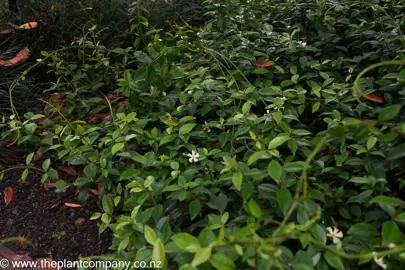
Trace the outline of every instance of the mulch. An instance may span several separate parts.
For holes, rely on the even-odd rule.
[[[98,223],[89,219],[94,212],[101,212],[100,207],[95,197],[90,198],[81,208],[66,207],[65,203],[77,203],[74,198],[75,196],[73,188],[63,193],[56,193],[54,189],[47,190],[40,182],[41,175],[31,171],[24,185],[20,182],[21,170],[7,172],[0,186],[0,240],[12,237],[22,236],[34,244],[35,249],[23,243],[15,242],[4,245],[18,254],[26,254],[34,258],[51,258],[56,261],[68,260],[73,261],[77,260],[79,256],[89,256],[106,254],[111,241],[111,236],[108,232],[98,235]],[[4,198],[4,192],[7,187],[11,187],[14,191],[12,200],[7,207]]]

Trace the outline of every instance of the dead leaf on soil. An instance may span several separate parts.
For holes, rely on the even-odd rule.
[[[83,218],[79,218],[75,221],[75,225],[79,226],[80,225],[84,224],[86,220]]]
[[[6,187],[4,193],[4,199],[6,204],[6,208],[11,202],[13,197],[13,189],[10,187]]]
[[[73,203],[65,203],[65,207],[66,206],[74,208],[78,208],[82,207],[82,205]]]
[[[0,65],[3,66],[13,66],[17,64],[23,63],[29,58],[29,54],[30,52],[28,46],[28,45],[23,49],[13,58],[9,60],[0,60]]]

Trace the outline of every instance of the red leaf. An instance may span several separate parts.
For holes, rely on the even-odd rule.
[[[13,189],[10,187],[6,187],[4,193],[4,199],[7,207],[11,202],[13,197]]]
[[[116,93],[118,94],[113,94],[108,96],[107,98],[109,99],[113,99],[117,98],[122,97],[122,94],[120,93]],[[118,73],[117,75],[119,75]]]
[[[58,167],[61,171],[65,173],[73,176],[77,176],[78,174],[76,170],[74,168],[70,167],[59,167],[58,165]]]
[[[265,67],[269,67],[273,66],[273,63],[272,62],[262,61],[256,61],[252,63],[254,65],[252,66],[264,68]]]
[[[25,62],[29,57],[29,50],[28,45],[18,53],[15,57],[11,59],[6,61],[2,60],[0,60],[0,65],[7,66],[11,66]]]
[[[364,95],[365,98],[371,101],[373,101],[379,103],[384,103],[384,98],[380,96],[372,94],[371,94]],[[355,95],[358,97],[359,97],[363,96],[360,94]]]
[[[100,119],[108,119],[110,118],[110,114],[105,114],[99,113],[101,114],[96,114],[90,117],[89,118],[90,123],[92,121],[94,121]]]
[[[366,98],[366,99],[379,103],[384,103],[384,98],[380,96],[372,94],[369,94],[365,96]]]
[[[78,208],[82,207],[82,205],[73,203],[65,203],[65,207],[66,206],[73,208]]]
[[[102,183],[103,182],[99,181],[97,183],[97,190],[100,191],[101,190],[103,186],[102,187]]]

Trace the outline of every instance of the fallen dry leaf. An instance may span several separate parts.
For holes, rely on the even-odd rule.
[[[75,225],[78,225],[76,226],[84,224],[86,220],[83,218],[79,218],[75,221]]]
[[[82,207],[82,205],[73,203],[65,203],[65,207],[66,206],[73,208],[78,208]]]
[[[4,193],[4,199],[7,207],[11,202],[13,197],[13,189],[10,187],[6,187]]]
[[[28,22],[30,23],[26,23],[18,27],[21,29],[29,30],[30,29],[36,28],[38,25],[38,23],[36,22]]]
[[[5,66],[13,66],[17,64],[24,63],[29,57],[29,50],[28,45],[23,49],[13,58],[9,60],[0,60],[0,65]]]

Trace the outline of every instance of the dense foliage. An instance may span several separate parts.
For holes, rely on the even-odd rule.
[[[22,120],[17,114],[7,121],[8,126],[2,137],[36,150],[27,157],[27,167],[22,176],[23,181],[31,169],[42,171],[44,182],[51,178],[61,192],[72,186],[80,188],[77,199],[83,203],[95,193],[101,199],[102,211],[93,215],[92,219],[100,219],[100,231],[113,230],[114,236],[111,248],[117,258],[128,260],[161,260],[168,269],[342,269],[383,268],[402,269],[405,261],[405,248],[402,231],[405,222],[404,203],[401,199],[404,183],[405,130],[403,104],[405,74],[403,53],[405,44],[403,33],[405,6],[403,2],[272,1],[208,0],[204,2],[207,22],[203,27],[172,24],[172,31],[164,32],[150,27],[145,17],[139,18],[130,28],[137,36],[133,47],[110,49],[97,43],[94,27],[75,44],[55,52],[44,52],[37,65],[47,64],[58,78],[49,91],[56,91],[43,114],[27,113]],[[79,175],[73,184],[60,179],[56,167],[62,164],[65,172]],[[43,158],[42,168],[35,167],[31,162]]]

